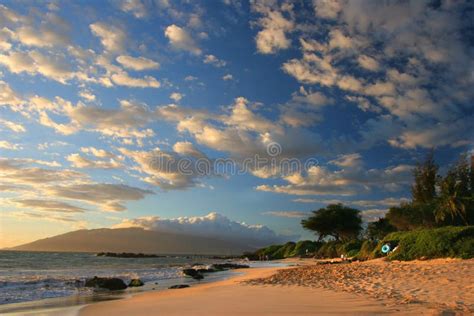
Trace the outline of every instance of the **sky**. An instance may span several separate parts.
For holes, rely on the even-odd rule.
[[[473,151],[474,95],[474,6],[467,1],[238,1],[230,0],[202,1],[141,0],[113,1],[19,1],[2,1],[0,11],[0,247],[8,247],[73,230],[106,227],[138,227],[186,231],[196,233],[231,231],[235,235],[273,236],[275,240],[312,238],[312,234],[303,230],[299,222],[311,212],[333,202],[359,208],[366,223],[384,215],[388,208],[410,198],[413,166],[432,148],[442,172],[460,158],[460,154]]]

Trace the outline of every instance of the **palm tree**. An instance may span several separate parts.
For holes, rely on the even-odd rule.
[[[435,218],[437,222],[443,222],[449,216],[454,223],[457,219],[461,219],[464,224],[468,225],[466,209],[467,197],[462,194],[462,190],[464,183],[456,178],[456,172],[449,171],[445,178],[440,183],[440,193],[435,211]]]

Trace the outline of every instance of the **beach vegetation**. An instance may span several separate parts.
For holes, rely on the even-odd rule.
[[[314,231],[318,236],[318,240],[320,241],[327,237],[331,237],[338,241],[348,241],[357,238],[362,229],[362,221],[360,211],[354,208],[347,207],[341,204],[331,204],[326,207],[313,212],[313,215],[301,222],[303,227],[308,230]]]

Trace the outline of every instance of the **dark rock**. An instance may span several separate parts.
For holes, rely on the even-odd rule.
[[[104,288],[110,290],[122,290],[127,288],[127,286],[123,281],[122,279],[116,278],[104,278],[95,276],[94,278],[86,280],[84,287]]]
[[[246,268],[250,268],[248,267],[250,266],[246,265],[231,263],[223,263],[221,264],[213,264],[212,267],[214,269],[220,271],[231,269],[237,269]]]
[[[204,278],[204,277],[199,271],[195,269],[190,268],[188,269],[183,269],[182,273],[183,272],[186,275],[192,277],[193,279],[200,280]]]
[[[127,285],[130,287],[139,287],[144,285],[143,281],[142,281],[139,279],[131,279],[130,283]]]
[[[189,285],[185,284],[180,284],[178,285],[174,285],[169,287],[169,289],[179,289],[191,287]]]

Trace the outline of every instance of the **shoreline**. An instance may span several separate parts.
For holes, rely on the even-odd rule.
[[[304,259],[291,261],[286,263],[297,263],[296,267],[251,268],[237,271],[242,274],[226,280],[203,284],[183,289],[144,293],[122,300],[92,304],[84,307],[79,312],[80,316],[107,314],[144,315],[236,315],[303,315],[326,314],[369,315],[392,314],[417,315],[468,315],[473,312],[474,302],[471,282],[474,272],[474,260],[446,259],[438,259],[427,261],[401,262],[387,262],[379,259],[347,264],[317,264],[317,260]],[[378,283],[385,277],[390,278],[384,283]]]
[[[394,261],[389,262],[379,259],[362,262],[331,264],[322,264],[320,260],[312,259],[285,259],[278,262],[265,262],[276,265],[233,270],[225,275],[205,282],[196,282],[188,288],[171,290],[166,288],[138,292],[124,293],[112,300],[94,301],[79,305],[52,308],[45,306],[41,309],[25,310],[15,313],[19,315],[77,315],[81,316],[109,314],[142,315],[222,315],[276,315],[352,314],[363,315],[397,314],[412,315],[468,315],[474,311],[474,286],[468,282],[474,278],[474,259],[440,259],[404,262]],[[174,280],[169,283],[177,284],[184,283]]]
[[[414,315],[420,313],[420,309],[415,306],[411,306],[401,309],[396,306],[388,306],[377,300],[356,294],[352,294],[323,288],[311,288],[300,286],[284,286],[250,285],[246,281],[262,278],[270,278],[280,271],[295,268],[294,266],[278,267],[254,268],[235,270],[239,274],[228,279],[195,286],[183,289],[141,293],[128,298],[110,302],[99,302],[82,307],[79,311],[78,316],[101,315],[99,314],[152,315],[156,314],[165,315],[243,315],[296,315],[311,315],[317,313],[372,315],[404,313]],[[300,267],[315,264],[315,260],[294,261],[290,263],[295,263]]]
[[[156,282],[150,282],[141,287],[137,287],[129,288],[124,291],[104,291],[94,292],[87,294],[81,294],[77,293],[72,295],[56,297],[4,304],[0,304],[0,314],[17,315],[35,315],[39,314],[44,315],[77,315],[79,310],[86,306],[99,303],[127,299],[139,295],[152,292],[160,292],[167,291],[169,286],[177,284],[187,284],[193,287],[221,281],[237,276],[242,273],[235,270],[226,270],[207,274],[203,280],[195,280],[186,276],[159,280]],[[258,262],[249,262],[252,266],[261,266],[259,265],[280,267],[286,264],[279,261],[272,261]]]

